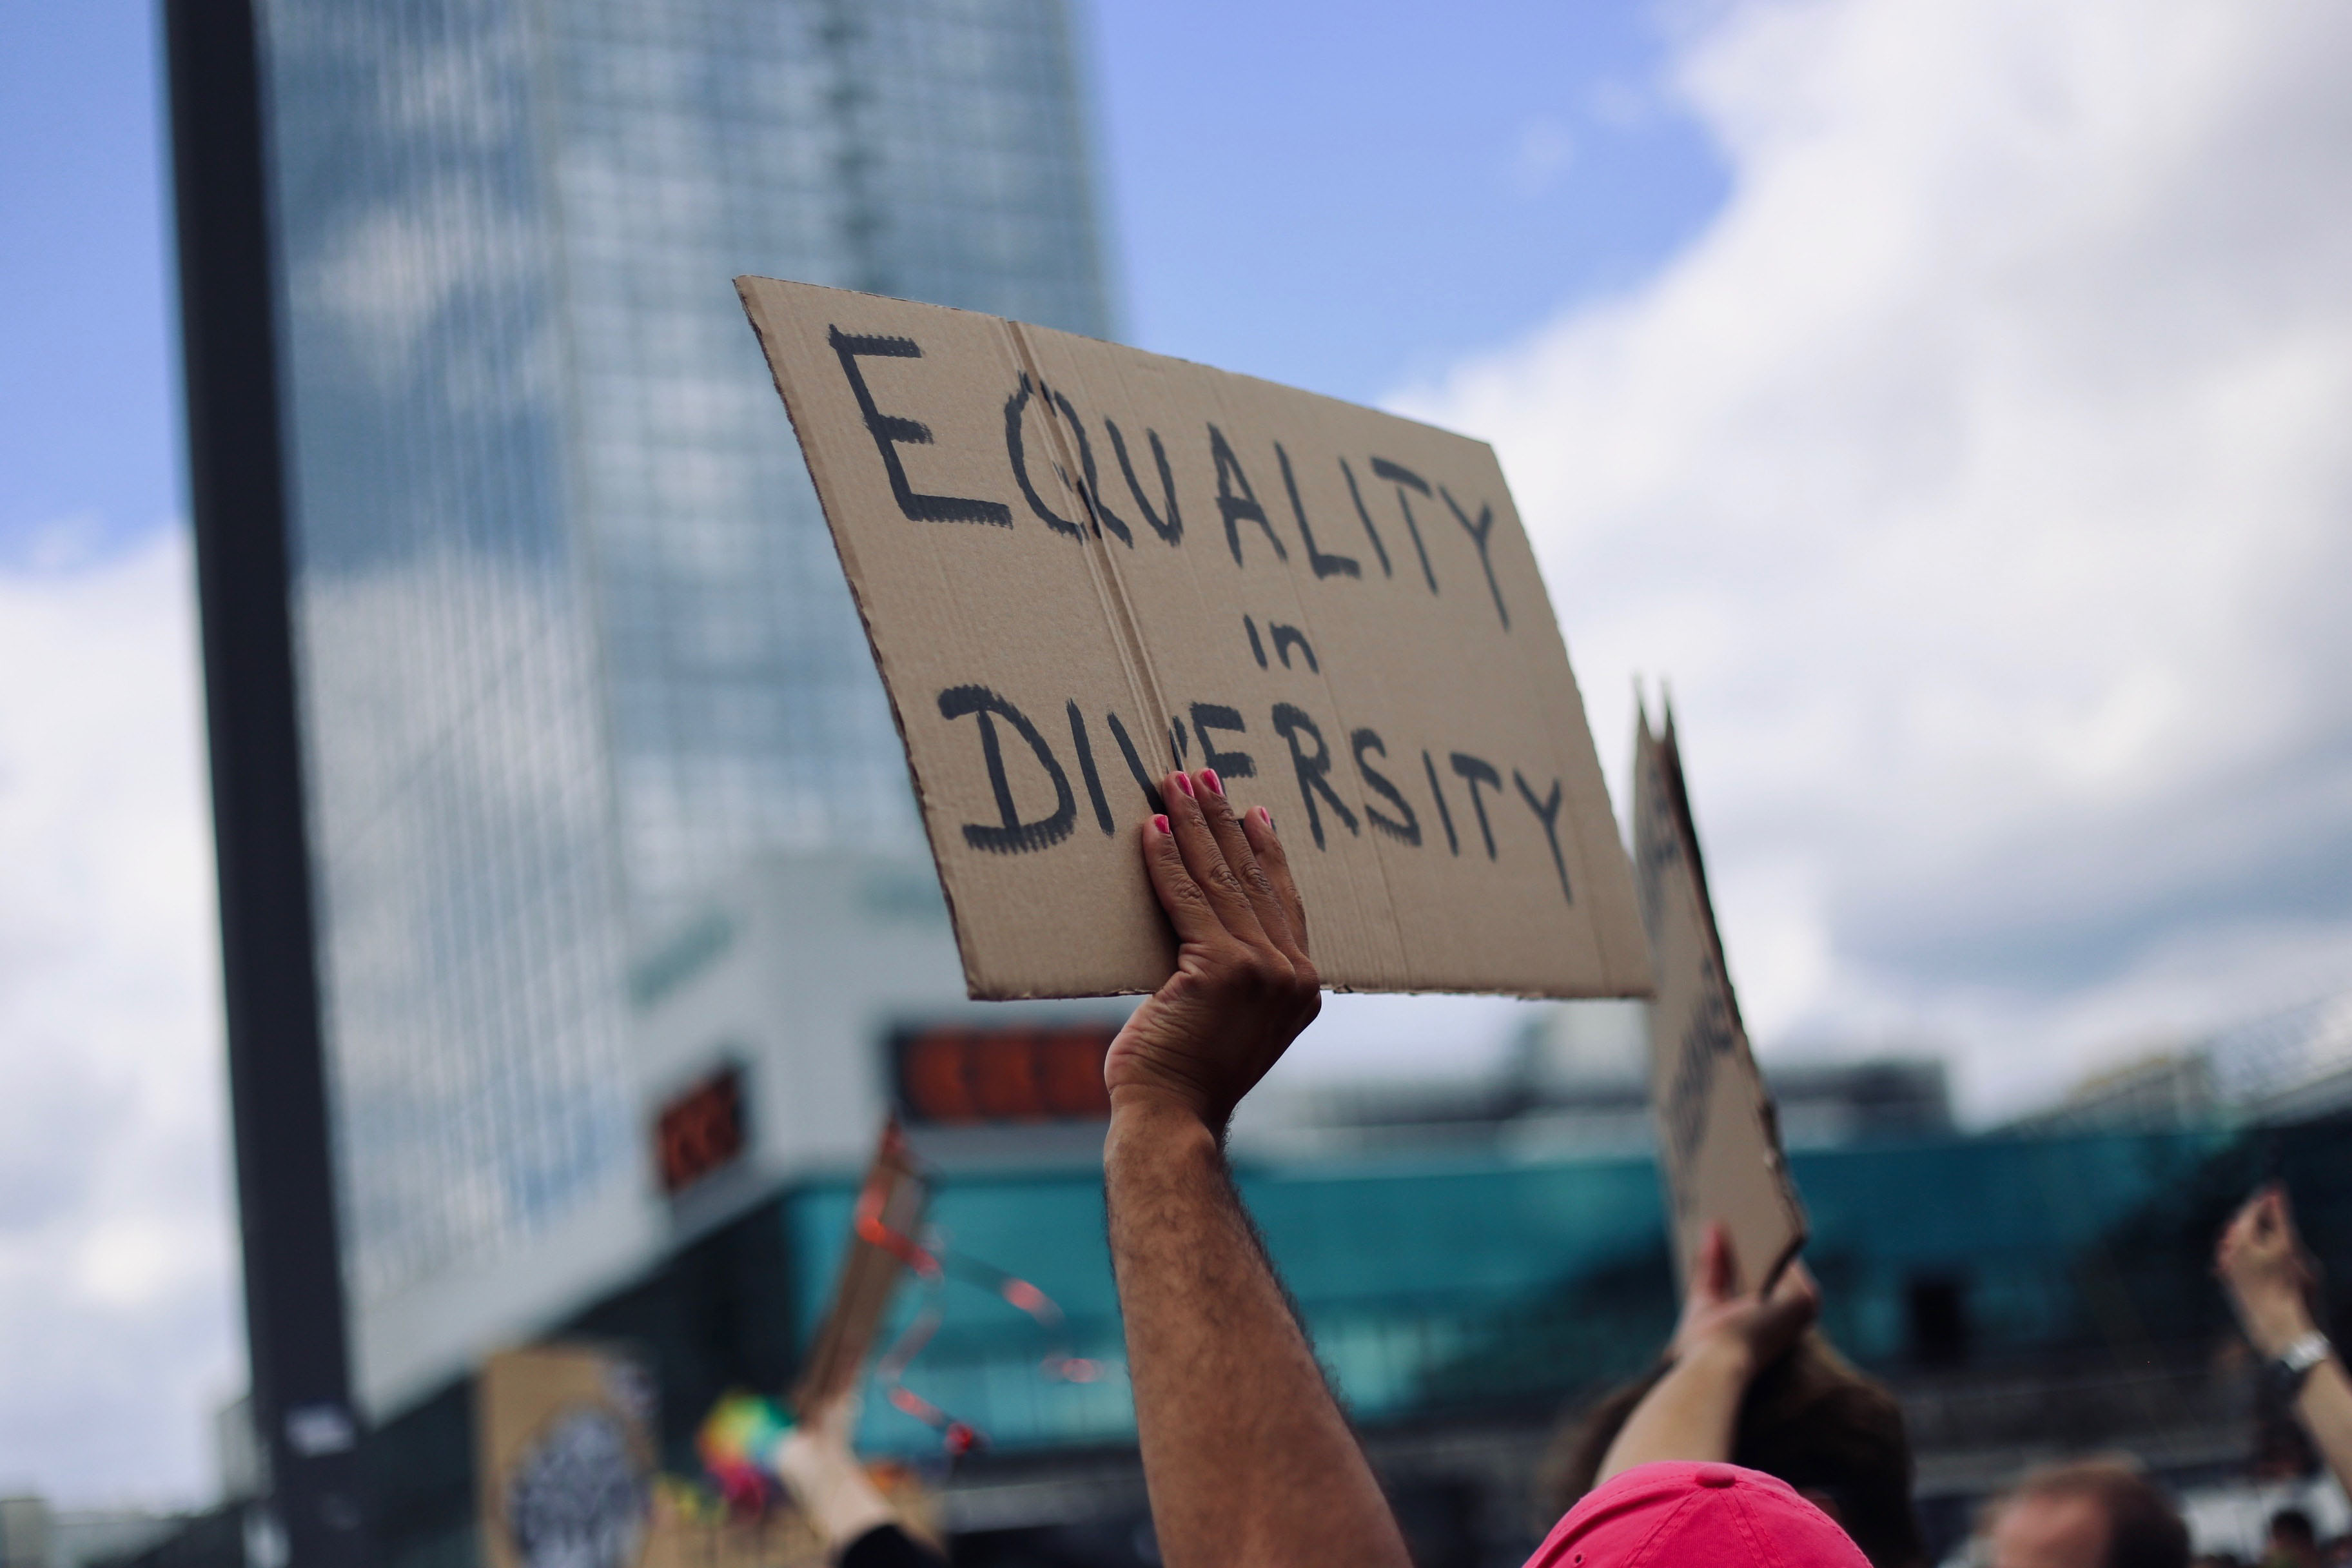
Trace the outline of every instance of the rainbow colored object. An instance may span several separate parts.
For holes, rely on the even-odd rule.
[[[764,1504],[773,1486],[779,1448],[794,1426],[793,1419],[774,1400],[739,1392],[721,1398],[708,1415],[697,1436],[697,1447],[705,1466],[731,1507],[754,1510]]]

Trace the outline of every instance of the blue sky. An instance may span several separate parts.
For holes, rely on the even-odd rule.
[[[179,511],[165,268],[165,195],[159,183],[161,146],[152,8],[135,0],[84,0],[70,5],[12,5],[0,12],[0,228],[10,237],[0,252],[0,550],[17,557],[36,532],[79,518],[110,539],[159,527]]]
[[[1652,87],[1663,37],[1643,5],[1496,4],[1444,14],[1424,5],[1262,6],[1211,0],[1181,8],[1102,3],[1084,15],[1123,335],[1145,346],[1366,402],[1512,339],[1584,295],[1635,282],[1700,227],[1723,197],[1726,173],[1694,121],[1665,107]],[[140,0],[0,8],[0,559],[100,548],[167,523],[180,510],[167,233],[153,10]]]
[[[1116,264],[1125,284],[1127,335],[1143,346],[1364,402],[1521,335],[1577,299],[1634,283],[1699,229],[1724,198],[1727,174],[1696,121],[1672,109],[1655,88],[1664,39],[1649,6],[1615,0],[1594,4],[1266,5],[1227,0],[1163,7],[1113,1],[1091,12]]]

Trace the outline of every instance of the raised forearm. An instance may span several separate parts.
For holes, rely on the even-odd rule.
[[[2259,1274],[2233,1279],[2225,1272],[2234,1308],[2249,1340],[2262,1357],[2275,1360],[2316,1327],[2302,1283],[2284,1274]],[[2294,1413],[2308,1431],[2340,1485],[2352,1492],[2352,1380],[2348,1380],[2341,1352],[2336,1352],[2310,1369],[2294,1403]]]
[[[1229,1564],[1406,1564],[1403,1542],[1367,1463],[1341,1415],[1240,1205],[1214,1137],[1196,1117],[1154,1098],[1117,1097],[1105,1160],[1111,1247],[1122,1305],[1139,1436],[1160,1553],[1171,1568],[1223,1568]]]
[[[1727,1461],[1732,1455],[1739,1408],[1751,1372],[1745,1350],[1728,1343],[1709,1342],[1686,1353],[1652,1388],[1634,1409],[1604,1456],[1595,1485],[1640,1465],[1660,1461]]]
[[[2341,1487],[2352,1493],[2352,1386],[2339,1352],[2313,1367],[2297,1398],[2295,1409]]]

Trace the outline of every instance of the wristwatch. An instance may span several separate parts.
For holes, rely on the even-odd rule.
[[[2313,1369],[2334,1353],[2334,1348],[2327,1336],[2314,1329],[2298,1338],[2267,1363],[2265,1370],[2273,1388],[2282,1400],[2290,1402],[2296,1397]]]

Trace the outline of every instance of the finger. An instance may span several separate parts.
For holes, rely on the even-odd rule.
[[[1799,1291],[1810,1293],[1818,1300],[1821,1293],[1818,1282],[1801,1258],[1791,1260],[1783,1270],[1780,1280],[1775,1283],[1775,1296],[1787,1291]]]
[[[1734,1265],[1727,1231],[1721,1222],[1709,1222],[1695,1258],[1691,1277],[1693,1293],[1709,1305],[1728,1299],[1733,1291]]]
[[[1307,959],[1309,953],[1308,930],[1303,902],[1285,848],[1275,828],[1270,812],[1262,806],[1255,808],[1243,818],[1243,828],[1284,912],[1289,938],[1296,950],[1290,953],[1295,962]]]
[[[1189,773],[1176,771],[1162,779],[1163,797],[1175,844],[1193,879],[1225,933],[1253,945],[1265,942],[1265,934],[1244,889],[1225,858],[1198,798],[1198,788]]]
[[[1810,1275],[1796,1266],[1786,1271],[1763,1310],[1766,1337],[1777,1340],[1792,1338],[1819,1317],[1822,1295]]]
[[[1227,864],[1242,886],[1263,932],[1286,954],[1289,948],[1286,914],[1229,799],[1224,795],[1223,783],[1213,769],[1203,769],[1192,776],[1200,787],[1196,800]]]
[[[1225,931],[1204,893],[1190,871],[1174,837],[1169,816],[1156,816],[1142,826],[1141,841],[1148,873],[1160,903],[1169,918],[1180,942],[1188,945],[1212,945],[1225,940]]]

